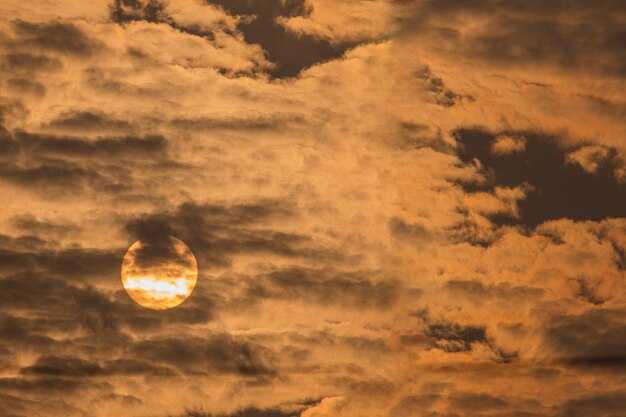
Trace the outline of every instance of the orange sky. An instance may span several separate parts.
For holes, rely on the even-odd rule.
[[[621,417],[626,409],[626,77],[625,12],[624,1],[410,0],[60,0],[56,1],[3,0],[0,7],[0,416],[263,417]],[[121,287],[120,268],[125,251],[136,241],[161,242],[171,235],[186,242],[198,261],[199,277],[191,298],[172,310],[154,311],[135,304]]]

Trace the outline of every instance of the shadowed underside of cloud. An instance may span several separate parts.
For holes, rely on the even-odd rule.
[[[9,44],[18,52],[18,55],[13,55],[15,63],[28,65],[34,62],[25,57],[29,55],[19,55],[19,52],[31,49],[56,52],[77,56],[89,56],[103,49],[103,45],[98,42],[93,40],[81,29],[71,23],[60,22],[42,23],[33,23],[20,20],[13,21],[13,29],[20,38],[13,45]],[[47,61],[46,58],[42,58],[46,64],[54,61]]]
[[[374,274],[365,271],[336,273],[331,270],[320,270],[292,267],[256,277],[249,281],[246,291],[248,301],[264,299],[263,298],[311,301],[325,305],[342,304],[363,309],[389,309],[397,299],[400,288],[398,281],[391,279],[378,279],[369,276]]]
[[[291,218],[295,215],[288,202],[271,201],[270,200],[246,204],[222,205],[214,204],[184,203],[174,210],[169,212],[148,214],[128,221],[125,227],[126,233],[138,239],[154,240],[155,236],[173,235],[182,239],[193,249],[200,263],[209,266],[220,266],[229,265],[233,256],[258,253],[263,253],[290,258],[317,258],[334,257],[338,255],[316,246],[312,237],[297,233],[286,232],[257,225]]]
[[[326,40],[290,32],[275,20],[280,17],[305,16],[309,11],[304,0],[272,0],[261,2],[254,2],[245,0],[225,1],[206,1],[210,5],[219,5],[231,15],[242,17],[236,26],[248,43],[261,45],[274,67],[267,72],[274,78],[287,78],[296,76],[301,70],[321,62],[341,57],[348,48],[355,46],[355,43],[331,43]],[[164,23],[187,33],[211,39],[213,35],[211,31],[178,23],[168,15],[164,2],[157,0],[115,0],[111,7],[111,16],[114,21],[122,24],[126,22],[142,20],[154,23]]]
[[[454,54],[470,61],[481,61],[510,68],[537,65],[555,66],[565,71],[580,70],[621,77],[626,76],[626,51],[621,40],[624,36],[623,19],[626,13],[624,3],[617,0],[602,0],[591,4],[583,0],[551,2],[536,1],[477,0],[472,1],[417,1],[414,19],[407,19],[406,30],[420,36],[425,34],[432,44],[430,48],[440,48],[439,52]],[[477,26],[472,22],[483,22]]]
[[[221,414],[204,412],[200,410],[188,410],[181,414],[174,417],[293,417],[300,416],[302,411],[314,406],[318,401],[304,401],[301,405],[289,407],[297,409],[294,411],[289,411],[283,410],[279,407],[275,408],[260,408],[254,407],[242,408],[231,413],[219,413]]]
[[[589,310],[581,315],[565,315],[552,317],[547,328],[546,347],[552,350],[556,358],[572,366],[603,367],[617,371],[626,368],[626,322],[621,310],[598,310]]]
[[[622,415],[622,409],[625,403],[622,391],[613,391],[601,394],[588,394],[576,399],[561,401],[548,405],[549,401],[538,401],[530,399],[516,398],[506,395],[493,395],[488,392],[451,390],[445,383],[440,385],[433,383],[422,386],[418,393],[401,398],[388,415],[391,416],[407,417],[418,415],[438,417],[458,416],[467,417],[479,416],[490,417],[570,417],[587,416],[591,414],[606,417],[616,417]]]
[[[75,193],[90,190],[115,190],[119,192],[132,190],[133,177],[129,176],[123,161],[132,161],[134,165],[159,163],[163,166],[174,167],[175,163],[168,154],[168,142],[163,136],[157,135],[135,136],[131,135],[90,138],[81,136],[69,136],[18,131],[13,134],[6,129],[0,137],[0,158],[4,163],[0,168],[0,180],[10,183],[44,192],[54,191],[68,193]],[[81,129],[97,129],[97,124],[102,124],[103,120],[90,114],[79,114],[73,119],[65,119],[65,123]],[[111,128],[110,119],[106,124]]]
[[[328,266],[341,261],[345,256],[340,250],[329,248],[319,243],[315,237],[279,230],[282,220],[293,220],[297,215],[296,206],[286,201],[267,201],[229,205],[189,203],[184,203],[172,211],[148,214],[129,220],[124,227],[126,232],[135,239],[149,241],[159,241],[170,235],[178,237],[187,243],[193,250],[201,269],[219,268],[231,265],[234,259],[261,254],[287,260],[292,265],[265,272],[237,277],[226,275],[221,279],[227,287],[231,287],[230,294],[224,296],[236,305],[252,307],[264,300],[285,300],[326,305],[348,305],[353,308],[368,309],[389,309],[399,297],[400,283],[397,277],[390,277],[375,271],[333,267]],[[305,265],[311,262],[320,267],[294,266],[300,263]]]
[[[258,348],[249,343],[238,341],[227,335],[217,335],[203,339],[153,339],[136,342],[130,346],[125,356],[118,359],[99,362],[71,356],[60,356],[42,355],[32,365],[21,368],[20,373],[25,376],[48,377],[81,378],[101,377],[117,375],[157,375],[170,376],[175,375],[176,371],[189,374],[232,374],[252,376],[272,376],[275,372],[267,366]]]
[[[161,136],[132,137],[134,136],[102,138],[91,140],[83,138],[35,134],[24,132],[16,132],[16,140],[22,150],[38,157],[49,156],[54,156],[86,158],[109,157],[119,160],[123,158],[131,158],[135,160],[139,156],[155,158],[164,158],[167,145],[167,140]]]

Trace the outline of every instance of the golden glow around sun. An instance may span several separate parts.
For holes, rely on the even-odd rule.
[[[196,259],[188,246],[180,240],[169,236],[155,243],[140,241],[135,242],[127,251],[122,262],[121,273],[122,283],[129,296],[136,302],[144,307],[157,310],[164,310],[178,306],[190,296],[197,282],[198,271]]]

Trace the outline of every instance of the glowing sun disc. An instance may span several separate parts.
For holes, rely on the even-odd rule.
[[[139,240],[132,244],[123,258],[121,269],[121,275],[122,283],[127,293],[133,301],[144,307],[157,310],[163,310],[175,307],[184,302],[191,294],[197,282],[198,270],[196,259],[189,247],[179,239],[169,236],[155,242],[151,242]]]

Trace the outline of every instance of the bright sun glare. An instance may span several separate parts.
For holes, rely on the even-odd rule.
[[[140,241],[135,242],[128,250],[124,257],[121,270],[122,284],[131,298],[140,305],[147,308],[159,310],[169,309],[178,306],[190,296],[196,284],[198,272],[196,260],[188,246],[178,239],[170,236],[159,242],[150,244]]]

